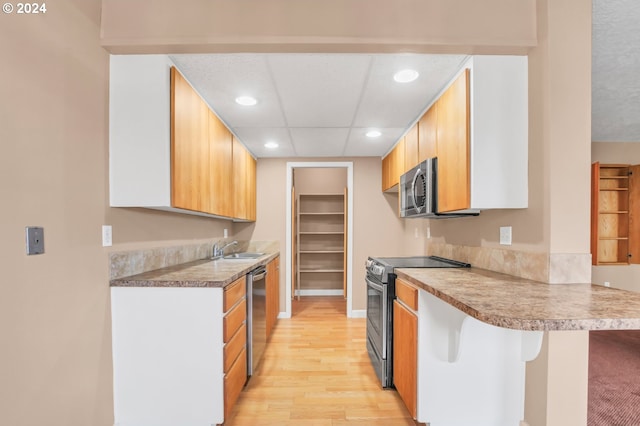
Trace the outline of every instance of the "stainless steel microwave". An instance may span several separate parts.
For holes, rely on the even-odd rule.
[[[437,157],[424,160],[401,176],[399,185],[400,207],[400,217],[407,218],[447,218],[471,216],[478,216],[479,210],[466,210],[462,212],[438,212],[437,187],[437,177],[438,173],[437,162]]]

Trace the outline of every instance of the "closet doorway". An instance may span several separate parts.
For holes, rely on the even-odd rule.
[[[351,294],[352,288],[351,275],[352,255],[352,196],[353,174],[351,162],[310,162],[308,163],[287,163],[288,204],[286,262],[286,306],[287,316],[291,315],[291,304],[294,299],[332,296],[344,298],[347,316],[351,318],[352,312]]]

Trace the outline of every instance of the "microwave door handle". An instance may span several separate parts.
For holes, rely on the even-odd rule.
[[[416,182],[422,172],[420,168],[419,167],[413,178],[411,186],[411,198],[413,206],[413,208],[420,212],[421,208],[416,204]]]

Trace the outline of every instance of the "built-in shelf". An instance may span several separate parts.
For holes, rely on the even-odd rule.
[[[639,186],[637,182],[638,167],[624,164],[607,164],[593,163],[592,168],[591,240],[592,264],[597,265],[624,265],[638,261],[632,254],[638,251],[638,242],[634,236],[638,234],[638,221],[633,220],[638,207],[638,192]]]
[[[345,277],[345,256],[346,238],[345,229],[346,225],[345,204],[346,196],[342,193],[326,193],[322,194],[299,194],[297,203],[296,230],[297,294],[302,290],[331,290],[344,289]]]

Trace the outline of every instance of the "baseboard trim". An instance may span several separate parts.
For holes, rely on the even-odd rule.
[[[366,310],[353,310],[352,309],[350,318],[366,318]]]

